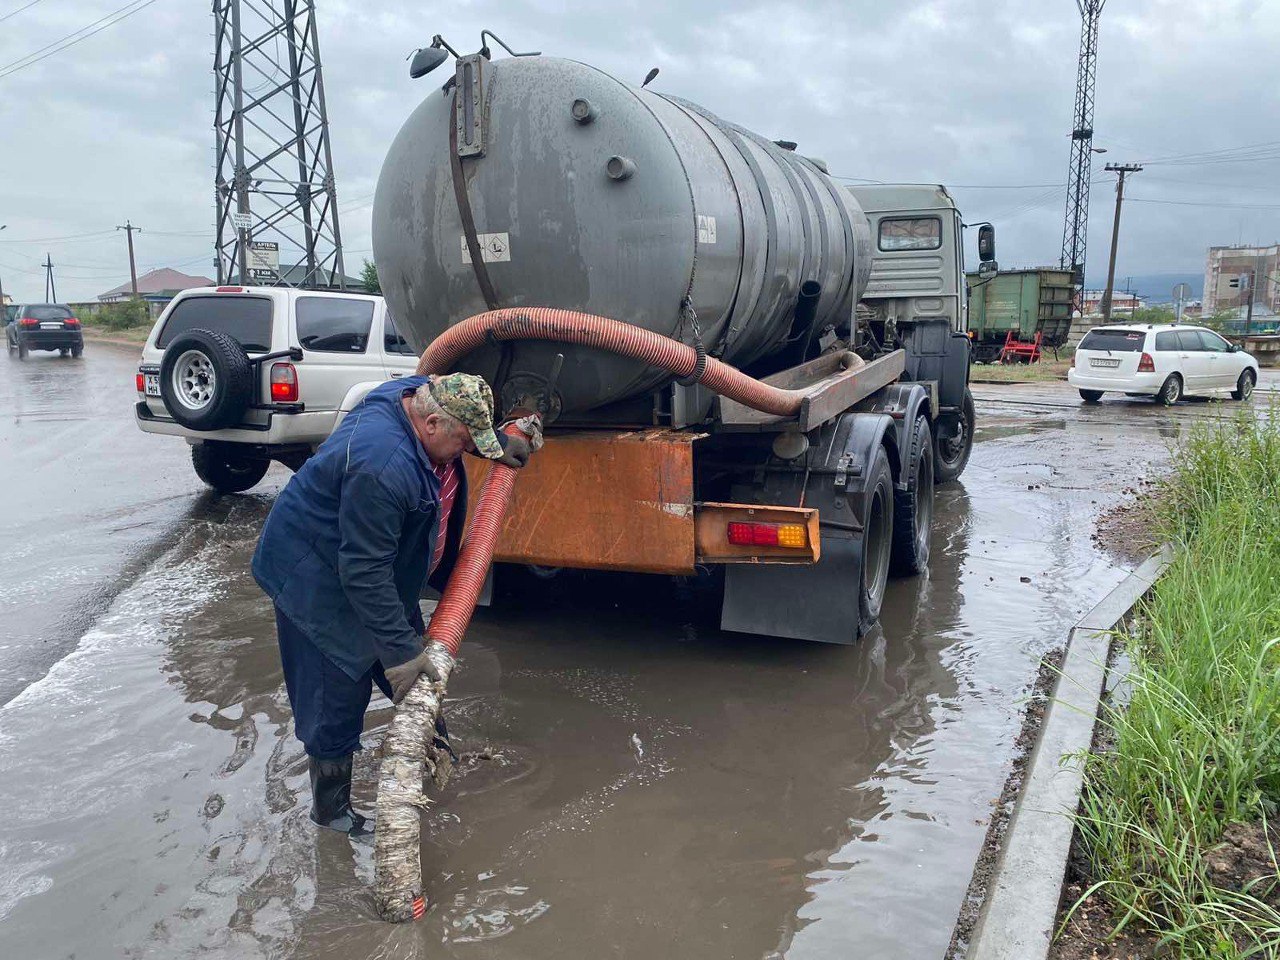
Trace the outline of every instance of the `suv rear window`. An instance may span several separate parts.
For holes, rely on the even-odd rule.
[[[296,319],[299,342],[304,350],[349,353],[365,351],[368,343],[374,305],[373,301],[350,300],[341,298],[315,297],[300,297],[296,305]]]
[[[1089,332],[1079,344],[1078,349],[1085,350],[1104,350],[1127,352],[1140,352],[1143,347],[1146,335],[1144,331],[1138,330],[1110,329],[1096,329]]]
[[[179,301],[170,314],[156,342],[158,348],[163,349],[178,336],[197,328],[209,329],[227,334],[237,339],[248,352],[266,352],[270,350],[273,303],[269,297],[212,295],[190,297]]]
[[[32,305],[25,308],[23,315],[28,318],[48,321],[61,320],[75,316],[69,308],[59,305]]]

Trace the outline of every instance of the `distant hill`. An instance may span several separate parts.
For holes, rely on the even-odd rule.
[[[1200,273],[1162,273],[1132,276],[1132,278],[1117,276],[1116,281],[1117,289],[1126,289],[1126,282],[1130,285],[1128,289],[1152,303],[1172,303],[1172,290],[1177,283],[1187,283],[1191,289],[1191,299],[1202,299],[1204,275]],[[1090,275],[1086,287],[1090,289],[1103,289],[1107,277],[1103,274],[1098,276]]]

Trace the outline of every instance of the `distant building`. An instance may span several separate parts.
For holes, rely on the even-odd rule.
[[[208,277],[187,275],[171,268],[158,268],[138,277],[137,285],[140,298],[151,302],[166,303],[183,290],[198,287],[214,285],[214,281]],[[127,300],[132,296],[132,282],[127,282],[98,296],[99,303],[112,303]]]
[[[1145,300],[1135,294],[1121,291],[1114,291],[1112,295],[1112,314],[1131,313],[1145,305]],[[1084,315],[1100,315],[1102,311],[1101,304],[1105,290],[1085,290],[1082,295]]]
[[[1280,312],[1280,285],[1277,281],[1280,270],[1280,243],[1267,246],[1216,246],[1208,248],[1203,299],[1203,312],[1206,316],[1239,308],[1248,304],[1249,291],[1246,282],[1233,288],[1230,282],[1244,276],[1257,275],[1257,288],[1254,300],[1256,306],[1265,306],[1269,312]]]

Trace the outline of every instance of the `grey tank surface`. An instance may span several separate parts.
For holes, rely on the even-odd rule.
[[[373,210],[374,253],[384,295],[405,338],[418,351],[452,324],[491,307],[547,306],[587,312],[632,323],[692,344],[695,336],[686,298],[691,302],[707,352],[741,367],[788,347],[788,339],[848,319],[866,283],[871,264],[869,226],[856,200],[806,158],[715,117],[692,103],[632,86],[584,63],[533,55],[493,61],[464,57],[453,80],[428,94],[394,139],[380,174]],[[557,351],[566,354],[556,393],[564,411],[578,413],[649,392],[670,377],[629,360],[581,347],[520,342],[503,360],[499,346],[486,347],[467,357],[461,367],[495,380],[508,399],[546,377]],[[458,194],[462,187],[493,294],[487,302],[468,250]],[[813,322],[793,332],[793,319],[802,283],[821,285]]]

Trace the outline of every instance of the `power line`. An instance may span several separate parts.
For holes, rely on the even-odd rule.
[[[1196,201],[1169,199],[1143,198],[1127,197],[1127,201],[1132,202],[1162,204],[1231,209],[1261,210],[1272,209],[1280,209],[1280,204],[1258,204]]]
[[[115,233],[113,229],[60,237],[31,238],[21,239],[8,239],[0,240],[0,243],[40,243],[66,241],[78,240]]]
[[[0,17],[0,22],[3,22],[20,13],[43,1],[41,0],[31,0],[28,3]]]
[[[156,2],[156,0],[130,0],[132,1],[101,18],[25,56],[0,67],[0,79],[63,51],[85,40],[110,27]]]

